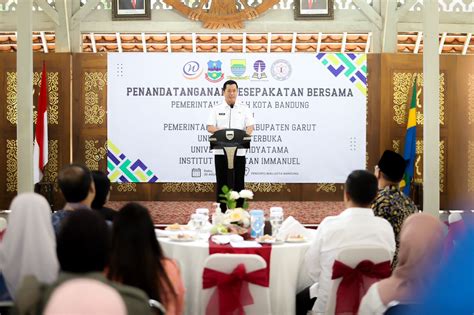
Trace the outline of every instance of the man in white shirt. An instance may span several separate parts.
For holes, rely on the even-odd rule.
[[[237,104],[236,101],[238,93],[238,86],[236,81],[229,80],[224,83],[223,88],[224,101],[219,105],[212,109],[207,124],[207,129],[210,134],[222,129],[238,129],[245,130],[247,134],[251,135],[254,128],[254,118],[252,113],[248,107],[242,104]],[[245,167],[246,159],[245,161],[246,149],[238,149],[235,159],[234,164],[235,171],[234,184],[228,182],[227,173],[227,163],[226,158],[222,149],[214,150],[217,185],[216,199],[219,203],[221,198],[219,196],[222,192],[222,187],[226,185],[234,190],[238,192],[244,188]],[[226,210],[226,205],[221,203],[222,212]],[[238,200],[237,207],[242,206],[241,200]]]
[[[345,184],[344,199],[346,210],[337,216],[326,217],[319,226],[305,258],[305,264],[312,282],[319,283],[315,294],[316,300],[313,310],[322,314],[326,312],[326,306],[331,286],[332,267],[336,258],[342,249],[352,247],[369,246],[380,247],[389,251],[392,257],[395,251],[395,240],[393,230],[389,222],[382,218],[375,216],[370,206],[377,193],[378,186],[376,177],[368,171],[362,170],[356,170],[349,175]],[[297,295],[297,314],[306,314],[306,310],[302,309],[305,301],[309,302],[309,287]],[[305,306],[311,310],[312,305]]]

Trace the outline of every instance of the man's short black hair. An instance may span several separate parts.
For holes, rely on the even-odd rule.
[[[236,85],[236,86],[238,89],[238,85],[236,81],[232,80],[227,80],[224,84],[222,90],[225,91],[228,85]]]
[[[354,170],[348,177],[345,183],[345,190],[353,202],[357,205],[363,207],[368,207],[375,198],[377,194],[378,189],[378,185],[377,178],[371,173],[365,170]]]
[[[64,196],[66,201],[72,203],[76,203],[85,200],[88,195],[92,180],[91,172],[88,168],[82,165],[76,164],[71,164],[62,169],[59,174],[58,179],[58,183],[61,190]]]
[[[109,193],[111,184],[109,179],[106,174],[100,171],[92,171],[92,176],[94,181],[95,187],[95,192],[96,192],[94,200],[92,202],[92,209],[102,209],[107,200],[107,197]]]
[[[108,260],[110,237],[106,222],[99,214],[94,211],[85,209],[70,211],[70,214],[63,220],[57,239],[57,244],[56,249],[59,262],[62,270],[66,272],[76,273],[99,272],[103,271]]]
[[[382,173],[383,178],[388,181],[395,183],[399,183],[403,178],[404,173],[407,166],[407,161],[399,154],[393,151],[389,150],[385,150],[380,159],[377,165]]]

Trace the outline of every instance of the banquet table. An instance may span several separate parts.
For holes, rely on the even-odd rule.
[[[285,315],[295,314],[295,299],[296,293],[312,284],[304,266],[304,255],[309,247],[310,241],[301,243],[285,243],[272,246],[270,261],[270,298],[272,314]],[[185,304],[185,314],[198,314],[200,309],[200,292],[202,289],[202,272],[204,267],[204,263],[209,254],[209,244],[207,240],[201,240],[190,242],[176,242],[167,238],[158,238],[158,239],[166,257],[174,259],[178,262],[181,271],[181,275],[186,289]]]

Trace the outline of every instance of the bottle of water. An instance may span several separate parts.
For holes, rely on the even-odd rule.
[[[257,238],[263,236],[263,232],[265,221],[264,214],[263,210],[252,210],[248,213],[250,213],[251,221],[251,234],[250,234],[252,238]]]

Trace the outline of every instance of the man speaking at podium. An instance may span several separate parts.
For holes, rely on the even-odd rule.
[[[227,80],[223,86],[223,91],[224,101],[219,105],[214,107],[211,111],[207,124],[207,131],[212,134],[217,131],[223,129],[238,129],[245,130],[248,135],[252,134],[254,127],[254,119],[253,114],[249,108],[245,105],[236,103],[238,92],[238,83],[232,80]],[[244,178],[246,161],[245,157],[247,149],[238,148],[234,165],[235,171],[235,186],[228,182],[227,173],[227,163],[226,158],[222,149],[214,149],[215,163],[217,186],[217,190],[216,194],[217,202],[220,202],[219,194],[223,193],[221,188],[225,185],[238,192],[244,188],[245,184]],[[243,200],[239,199],[236,206],[241,208]],[[221,203],[221,209],[224,213],[226,209],[225,204]]]

